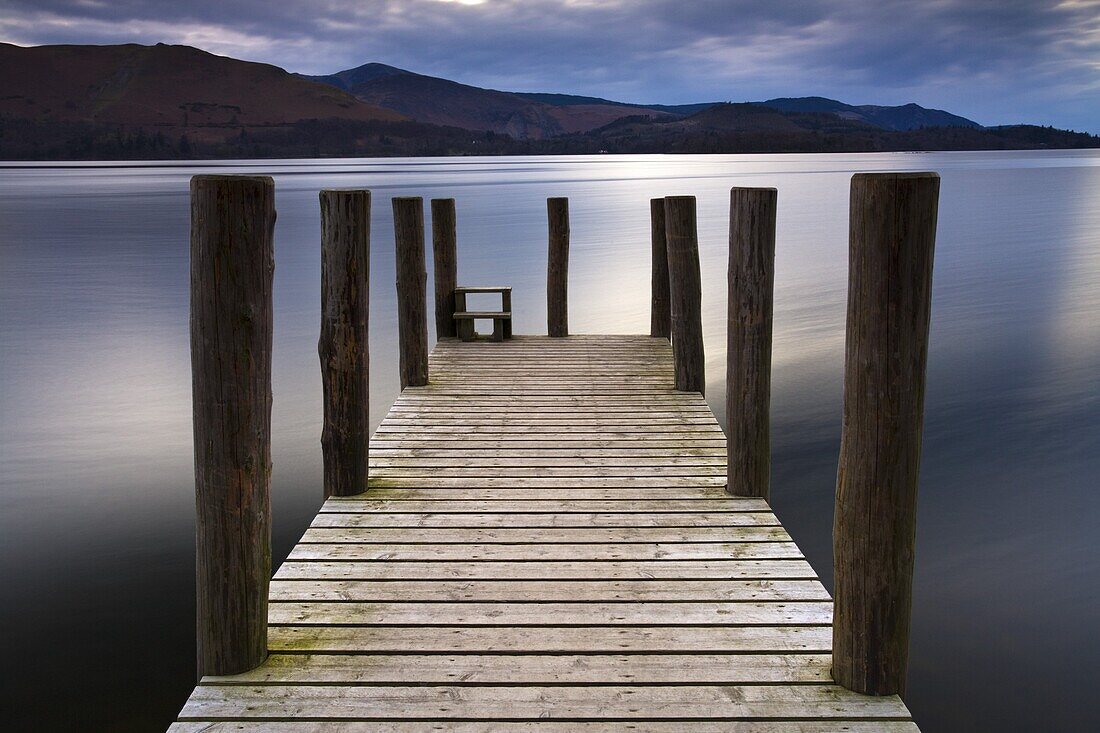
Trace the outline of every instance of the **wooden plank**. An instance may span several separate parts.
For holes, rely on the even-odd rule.
[[[438,544],[318,544],[302,543],[293,548],[288,558],[292,560],[386,560],[395,561],[418,560],[483,560],[506,561],[567,560],[713,560],[736,559],[804,559],[794,542],[755,542],[733,543],[709,542],[705,543],[529,544],[442,545]]]
[[[434,528],[428,533],[418,527],[323,527],[307,529],[299,543],[367,543],[400,544],[425,542],[469,545],[506,544],[586,544],[590,543],[613,544],[658,543],[791,542],[790,537],[782,527],[773,526],[701,527],[622,527],[600,528],[578,527],[541,528],[509,527],[473,528]]]
[[[455,733],[684,733],[684,722],[650,721],[615,722],[491,721],[404,722],[396,721],[310,721],[177,722],[169,728],[168,733],[418,733],[443,730]],[[893,721],[862,722],[850,720],[834,721],[691,721],[691,733],[920,733],[913,722]]]
[[[240,675],[203,678],[202,684],[242,685],[331,684],[357,685],[384,684],[470,685],[487,684],[586,684],[702,684],[829,683],[830,654],[569,655],[455,655],[451,654],[391,655],[273,654],[260,667]]]
[[[297,719],[439,720],[454,719],[600,720],[663,719],[738,719],[748,717],[812,719],[843,719],[856,716],[908,720],[908,712],[897,696],[877,697],[861,696],[834,685],[666,686],[555,686],[467,687],[445,686],[384,687],[364,686],[199,685],[182,710],[180,719],[217,719],[229,716],[251,719],[285,719],[290,709]]]
[[[500,527],[521,528],[549,528],[570,527],[581,528],[610,527],[708,527],[763,526],[779,526],[779,520],[771,513],[733,512],[681,513],[671,512],[649,513],[587,513],[581,512],[551,513],[494,512],[490,513],[367,513],[354,514],[342,513],[319,513],[310,526],[315,528],[328,527],[472,528]]]
[[[662,603],[652,602],[530,603],[508,602],[315,602],[271,602],[269,609],[269,625],[436,625],[442,622],[462,626],[544,626],[551,618],[556,625],[588,626],[597,623],[604,625],[721,625],[726,626],[773,625],[828,625],[832,617],[832,604],[828,602],[688,602]]]
[[[465,487],[459,493],[450,488],[428,487],[388,487],[379,483],[354,499],[387,501],[402,500],[561,500],[581,502],[596,500],[627,500],[650,501],[664,500],[699,501],[713,500],[732,501],[723,487],[681,487],[671,488],[659,486],[627,487],[541,487],[537,493],[527,488],[499,487],[490,489]]]
[[[606,654],[665,653],[704,653],[721,654],[744,653],[828,653],[831,649],[831,629],[827,626],[626,626],[592,625],[582,628],[554,625],[540,626],[535,634],[530,628],[459,626],[287,626],[271,626],[269,644],[273,652],[298,652],[405,654],[428,650],[438,653],[602,653]]]
[[[385,512],[414,513],[497,513],[502,512],[547,513],[555,516],[575,513],[708,513],[768,512],[766,501],[752,499],[698,498],[677,499],[673,498],[644,499],[632,498],[617,500],[589,498],[550,499],[539,496],[522,501],[504,498],[472,499],[465,494],[460,498],[451,498],[454,492],[446,492],[443,498],[432,499],[423,492],[416,492],[408,498],[398,498],[399,492],[387,492],[395,498],[373,498],[375,491],[360,498],[349,498],[330,499],[321,506],[320,513],[378,513]],[[441,492],[429,492],[436,496]]]
[[[634,579],[667,580],[730,579],[816,579],[816,574],[807,562],[800,560],[714,560],[710,561],[549,561],[522,562],[464,561],[413,561],[397,562],[375,561],[286,561],[275,574],[275,580],[339,579],[344,580],[478,580],[501,579],[552,580],[625,580]]]
[[[360,602],[377,601],[413,602],[551,602],[566,598],[576,602],[715,601],[830,601],[828,593],[818,580],[712,580],[696,581],[663,579],[659,580],[532,581],[514,579],[498,580],[363,581],[357,580],[275,580],[271,581],[270,600],[279,602],[348,601]]]

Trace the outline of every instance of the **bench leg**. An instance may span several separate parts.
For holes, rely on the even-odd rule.
[[[502,311],[510,314],[512,310],[511,297],[511,291],[509,290],[502,293]],[[512,339],[512,324],[510,315],[504,324],[504,330],[503,339]]]
[[[493,318],[493,325],[492,340],[496,342],[501,342],[505,339],[504,322],[505,319],[499,318]]]
[[[474,323],[472,319],[458,319],[456,325],[456,331],[459,338],[465,342],[473,341],[476,337],[475,328]]]

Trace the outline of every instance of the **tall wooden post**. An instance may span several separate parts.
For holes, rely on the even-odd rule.
[[[368,474],[369,410],[369,349],[368,336],[370,217],[371,193],[365,190],[324,190],[319,193],[321,216],[321,328],[318,346],[322,376],[324,415],[322,438],[325,497],[354,495],[366,491]]]
[[[850,251],[842,443],[838,470],[834,532],[835,607],[833,641],[833,677],[839,684],[866,695],[904,694],[908,659],[918,471],[920,458],[933,259],[940,178],[933,173],[859,174],[852,178],[850,206]]]
[[[457,241],[455,200],[452,198],[431,200],[431,210],[433,241],[433,250],[436,333],[438,338],[456,337],[457,333],[454,317],[455,310],[455,289],[457,285],[457,264],[456,249]]]
[[[549,242],[548,255],[547,291],[548,334],[553,337],[561,337],[568,336],[568,305],[567,301],[568,263],[570,234],[568,204],[568,198],[547,198]]]
[[[423,200],[419,197],[394,197],[392,201],[395,234],[398,308],[399,358],[401,388],[426,385],[428,381],[428,364],[425,254],[423,210]]]
[[[671,323],[668,262],[666,242],[664,198],[655,198],[650,200],[651,226],[651,336],[656,337],[671,338]]]
[[[770,387],[773,308],[774,260],[777,192],[774,188],[735,188],[731,189],[729,235],[726,411],[728,424],[727,489],[732,495],[768,498],[770,493]]]
[[[270,459],[271,373],[273,311],[272,288],[274,265],[274,183],[270,177],[202,176],[191,179],[191,318],[190,323],[196,498],[198,675],[237,674],[262,664],[267,654],[268,589],[271,567]]]
[[[665,218],[670,290],[672,344],[674,352],[676,390],[705,393],[705,363],[701,315],[701,288],[696,216],[696,199],[692,196],[665,197]]]

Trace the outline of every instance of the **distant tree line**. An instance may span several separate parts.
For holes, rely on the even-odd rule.
[[[541,140],[517,140],[505,135],[411,122],[324,120],[305,120],[289,125],[258,127],[167,127],[153,130],[79,122],[44,122],[0,116],[0,160],[122,160],[502,155],[629,153],[727,153],[970,150],[1100,147],[1100,137],[1056,128],[1023,125],[992,128],[942,127],[896,132],[872,128],[840,129],[823,121],[804,131],[746,131],[711,129],[685,130],[662,119],[628,118],[587,133],[567,135]]]

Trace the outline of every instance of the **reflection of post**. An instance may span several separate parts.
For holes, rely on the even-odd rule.
[[[905,692],[909,641],[916,506],[930,312],[932,271],[940,178],[931,172],[896,174],[859,174],[851,182],[849,280],[842,440],[838,472],[834,526],[835,608],[833,642],[833,678],[841,685],[864,694],[885,695]]]
[[[675,373],[676,390],[705,393],[705,362],[701,318],[701,293],[700,270],[696,221],[696,199],[692,196],[665,197],[665,222],[670,286],[671,326]]]
[[[370,192],[365,190],[322,190],[320,196],[322,235],[321,266],[321,329],[318,347],[321,366],[324,405],[322,439],[325,496],[349,496],[367,490],[369,426],[369,345],[368,341]]]
[[[731,192],[729,232],[727,351],[727,401],[728,441],[727,489],[733,495],[768,498],[770,490],[770,389],[775,233],[777,193],[774,188],[733,188]]]
[[[191,351],[196,500],[198,675],[229,675],[246,671],[260,665],[267,657],[267,622],[270,569],[271,378],[275,207],[273,181],[270,177],[194,176],[191,182]]]
[[[656,198],[650,200],[651,226],[651,337],[671,338],[671,326],[668,261],[666,243],[664,198]]]
[[[401,388],[426,385],[428,380],[427,316],[426,311],[426,278],[424,240],[423,202],[421,197],[394,197],[392,203],[395,234],[398,307],[399,357]]]
[[[456,219],[455,200],[452,198],[431,200],[431,210],[433,241],[433,263],[435,287],[435,312],[437,339],[456,336],[455,313],[455,289],[457,284],[456,237]]]
[[[548,335],[555,337],[563,337],[568,335],[568,306],[567,301],[568,263],[570,234],[568,204],[568,198],[547,198],[549,238],[547,284]]]

